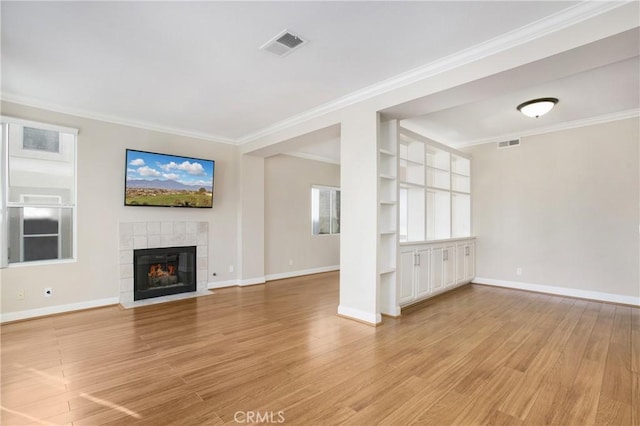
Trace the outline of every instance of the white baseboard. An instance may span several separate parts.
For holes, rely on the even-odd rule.
[[[283,279],[301,276],[321,273],[335,271],[340,270],[340,265],[332,265],[328,266],[315,268],[303,270],[293,271],[281,273],[273,274],[269,274],[264,278],[268,281]]]
[[[221,288],[238,286],[238,280],[227,280],[225,281],[211,282],[207,283],[207,288],[210,289],[216,289]]]
[[[402,314],[400,305],[395,305],[389,308],[385,308],[382,313],[382,315],[386,315],[394,317],[400,316]]]
[[[241,280],[238,281],[238,286],[247,286],[259,284],[263,284],[266,282],[266,278],[264,276],[262,277],[258,277]]]
[[[239,286],[239,287],[259,284],[263,284],[267,281],[265,277],[258,277],[242,280],[230,280],[214,282],[210,282],[206,285],[208,289],[215,289],[229,287],[234,287]]]
[[[457,288],[461,287],[470,283],[470,280],[466,280],[440,289],[425,296],[405,303],[400,305],[400,308],[407,308],[414,305],[418,304],[432,298],[451,291]]]
[[[31,309],[24,311],[0,313],[0,323],[12,321],[16,321],[48,315],[61,314],[67,312],[78,311],[84,309],[98,308],[102,306],[116,305],[120,303],[119,297],[110,297],[105,299],[91,300],[86,302],[72,303],[65,305],[50,306],[45,308]],[[235,280],[219,281],[211,283],[207,283],[207,289],[214,289],[218,288],[239,286],[240,287],[258,284],[263,284],[268,280],[272,280],[320,273],[339,270],[341,266],[328,266],[320,268],[310,269],[303,271],[298,271],[285,274],[280,274],[270,275],[263,277],[250,278],[245,280]],[[347,317],[353,315],[343,314]],[[363,319],[361,321],[372,322]]]
[[[328,266],[304,270],[294,271],[276,274],[270,274],[263,277],[260,277],[243,280],[230,280],[213,282],[209,282],[206,287],[209,289],[214,289],[238,286],[246,286],[265,283],[265,282],[270,281],[301,276],[334,271],[341,269],[339,265]]]
[[[380,313],[375,313],[375,314],[352,308],[340,305],[338,307],[338,315],[349,318],[372,325],[376,325],[382,323],[382,317]]]
[[[119,297],[114,297],[69,304],[52,306],[48,307],[0,314],[0,321],[1,323],[26,319],[42,316],[70,312],[74,311],[119,304]]]
[[[608,302],[619,303],[629,305],[640,306],[640,297],[621,295],[595,291],[545,285],[492,279],[491,278],[475,277],[472,282],[475,283],[507,288],[517,289],[564,296]]]

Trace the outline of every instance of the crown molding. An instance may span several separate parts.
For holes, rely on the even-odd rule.
[[[331,158],[314,155],[306,153],[292,152],[285,152],[284,155],[310,160],[328,163],[336,165],[340,165],[340,161]]]
[[[578,4],[479,44],[369,86],[286,119],[236,139],[178,128],[164,126],[157,124],[52,104],[35,99],[4,92],[0,94],[2,100],[32,107],[45,109],[56,112],[138,128],[232,145],[241,145],[252,142],[310,120],[422,80],[471,63],[484,58],[518,46],[634,2],[634,0],[624,0],[622,1],[583,1]]]
[[[296,115],[238,139],[237,143],[241,145],[252,142],[277,132],[374,97],[419,81],[471,63],[481,59],[521,45],[549,34],[558,31],[633,2],[633,0],[623,1],[583,1],[576,5],[474,46],[455,53],[422,66],[369,86]]]
[[[216,135],[160,125],[153,123],[143,121],[128,119],[123,117],[115,116],[62,106],[45,102],[35,99],[4,92],[0,94],[1,100],[26,106],[43,109],[59,113],[67,114],[83,118],[91,119],[126,126],[181,136],[226,144],[237,145],[236,140]]]
[[[633,109],[582,119],[572,121],[521,132],[505,134],[492,137],[474,140],[461,143],[447,144],[457,149],[489,143],[494,143],[501,141],[508,140],[554,132],[600,124],[632,118],[640,117],[640,108]]]

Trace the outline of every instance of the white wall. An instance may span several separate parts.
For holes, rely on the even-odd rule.
[[[550,290],[554,287],[569,289],[569,293],[586,297],[604,298],[627,303],[640,303],[639,224],[640,189],[639,184],[639,120],[636,118],[523,138],[521,147],[499,150],[494,143],[467,148],[472,157],[473,230],[477,238],[477,277],[518,285],[537,284],[542,286],[539,290]],[[522,276],[515,275],[518,267],[522,268]]]
[[[340,259],[340,235],[312,235],[311,214],[311,188],[313,184],[340,187],[340,165],[282,155],[278,155],[265,159],[265,268],[267,277],[293,275],[298,271],[319,270],[325,268],[339,267]],[[289,265],[289,260],[293,260],[293,265]]]
[[[208,271],[217,273],[217,277],[209,276],[209,282],[235,280],[238,273],[229,273],[229,265],[237,265],[238,228],[237,223],[237,147],[229,145],[140,129],[62,114],[9,103],[2,103],[2,115],[79,129],[78,142],[78,237],[78,262],[41,266],[17,266],[1,270],[2,314],[48,308],[60,305],[82,305],[97,301],[116,301],[119,293],[118,246],[118,222],[188,220],[209,222]],[[212,159],[216,161],[213,209],[188,209],[124,207],[125,148]],[[54,295],[48,299],[42,296],[44,287],[53,287]],[[16,296],[19,289],[25,292],[25,300],[17,300]]]
[[[239,175],[239,203],[238,213],[240,217],[239,238],[240,236],[238,257],[240,261],[239,276],[241,285],[251,285],[265,282],[264,263],[264,231],[265,227],[264,216],[264,158],[250,155],[240,155],[238,171]]]

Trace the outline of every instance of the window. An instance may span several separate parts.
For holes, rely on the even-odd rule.
[[[3,184],[0,192],[2,228],[0,245],[2,256],[1,266],[26,262],[66,260],[75,258],[76,179],[76,130],[2,117],[2,161],[0,165],[3,177]]]
[[[35,150],[53,153],[60,153],[60,133],[56,131],[28,127],[24,126],[23,129],[23,149],[28,150]]]
[[[340,189],[332,187],[313,186],[311,191],[312,195],[312,231],[313,235],[336,234],[340,234]]]

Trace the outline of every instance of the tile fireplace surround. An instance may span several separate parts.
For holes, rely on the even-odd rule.
[[[152,221],[148,222],[119,222],[119,270],[120,284],[119,303],[126,308],[211,294],[207,289],[208,267],[208,222],[184,221]],[[197,291],[136,301],[133,300],[133,250],[139,249],[175,247],[178,246],[196,246],[196,285]]]

